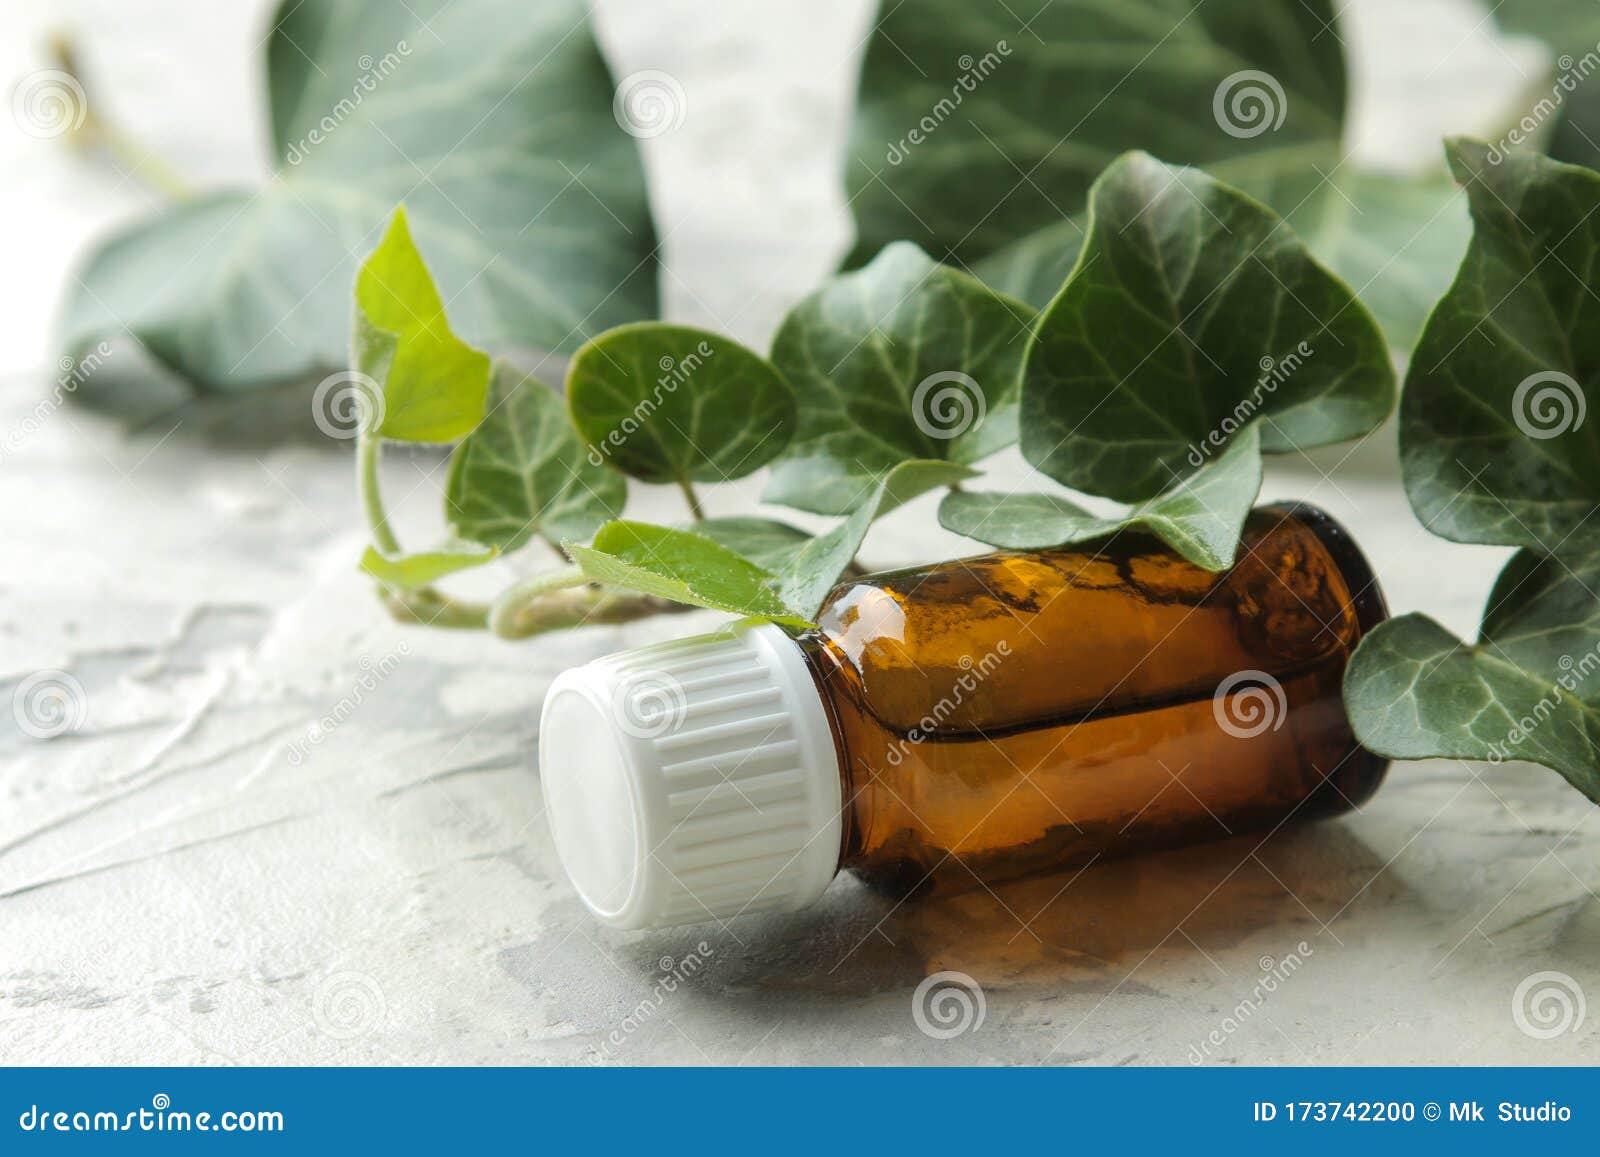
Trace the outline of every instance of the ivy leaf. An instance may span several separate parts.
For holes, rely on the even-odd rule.
[[[938,461],[913,461],[896,466],[879,482],[868,499],[833,529],[780,554],[769,549],[777,524],[769,522],[759,536],[750,524],[733,531],[724,519],[712,532],[734,541],[757,544],[765,566],[698,532],[627,521],[606,524],[589,547],[566,543],[567,552],[591,579],[676,601],[774,621],[796,628],[810,627],[825,598],[856,555],[872,521],[934,487],[953,484],[975,473],[962,465]]]
[[[1600,801],[1600,656],[1593,643],[1600,629],[1600,538],[1588,521],[1600,499],[1600,464],[1594,428],[1584,422],[1600,382],[1600,305],[1587,281],[1600,238],[1600,173],[1465,139],[1447,146],[1453,170],[1467,189],[1475,233],[1454,283],[1429,319],[1410,365],[1401,411],[1400,436],[1403,474],[1411,504],[1428,529],[1452,540],[1521,546],[1496,581],[1476,645],[1466,645],[1428,617],[1412,615],[1381,624],[1360,644],[1345,678],[1345,702],[1356,734],[1373,751],[1396,758],[1526,759],[1557,770],[1591,800]]]
[[[1360,644],[1345,676],[1345,700],[1354,729],[1363,746],[1385,757],[1407,759],[1434,757],[1531,761],[1556,770],[1592,801],[1600,802],[1600,656],[1595,641],[1600,635],[1600,551],[1588,544],[1575,554],[1555,558],[1524,550],[1513,557],[1497,580],[1477,645],[1466,645],[1429,617],[1413,614],[1382,623]]]
[[[483,417],[491,359],[458,339],[450,330],[437,289],[410,235],[404,207],[395,209],[381,243],[361,265],[355,283],[350,359],[354,371],[372,380],[381,390],[376,434],[395,440],[445,442],[465,436]]]
[[[590,579],[682,603],[743,615],[762,617],[801,629],[813,625],[808,617],[793,615],[780,599],[775,587],[774,575],[709,538],[689,531],[632,521],[614,521],[601,529],[590,546],[566,544],[568,553]]]
[[[727,517],[704,520],[693,525],[694,531],[720,544],[768,571],[777,570],[813,537],[805,531],[784,522],[754,517]]]
[[[847,180],[859,238],[850,264],[861,264],[890,241],[905,238],[966,268],[1000,248],[1083,209],[1092,180],[1114,156],[1135,147],[1203,166],[1239,157],[1253,169],[1257,190],[1284,178],[1299,196],[1273,202],[1289,209],[1304,195],[1304,174],[1332,171],[1339,161],[1347,82],[1332,0],[1151,0],[1138,4],[1107,4],[1100,0],[1061,0],[1025,11],[961,0],[924,0],[914,4],[883,5],[865,54]]]
[[[764,499],[824,514],[846,514],[883,474],[904,460],[933,458],[970,464],[1016,441],[1021,360],[1035,311],[990,289],[972,277],[931,260],[913,244],[892,244],[860,271],[834,278],[788,313],[774,340],[772,360],[795,388],[799,404],[797,434],[786,455],[778,461]]]
[[[74,357],[100,339],[128,332],[162,362],[205,389],[240,390],[344,366],[347,296],[357,261],[396,203],[405,201],[462,333],[478,346],[529,346],[566,352],[609,325],[656,314],[655,240],[636,143],[615,123],[614,86],[579,0],[549,0],[532,8],[515,0],[286,0],[277,9],[267,41],[266,73],[277,172],[260,188],[214,194],[168,208],[119,232],[97,248],[71,281],[59,330],[64,352]]]
[[[1133,507],[1119,517],[1102,518],[1054,494],[1011,494],[953,491],[944,498],[939,511],[940,523],[948,530],[1005,549],[1035,550],[1096,539],[1128,529],[1147,531],[1161,538],[1188,560],[1211,572],[1226,570],[1233,563],[1244,521],[1260,489],[1262,477],[1258,424],[1247,425],[1220,456],[1171,491]]]
[[[1405,176],[1357,171],[1345,166],[1296,198],[1297,185],[1276,175],[1264,188],[1249,164],[1224,162],[1208,166],[1208,173],[1263,201],[1285,206],[1290,224],[1315,257],[1351,286],[1382,327],[1391,348],[1409,355],[1432,307],[1447,289],[1472,232],[1465,199],[1446,173]],[[972,271],[997,289],[1040,307],[1048,306],[1082,252],[1086,226],[1082,213],[1028,235],[979,261]]]
[[[495,559],[501,553],[496,547],[462,539],[452,539],[432,549],[408,554],[390,555],[368,546],[360,562],[360,569],[377,579],[386,587],[407,591],[422,589],[451,574],[485,564]]]
[[[615,469],[648,482],[717,482],[743,477],[764,465],[784,449],[794,432],[796,403],[793,390],[773,364],[728,337],[685,326],[651,322],[618,327],[587,343],[574,357],[565,388],[572,422],[591,450]]]
[[[830,591],[858,553],[872,522],[931,489],[953,485],[976,475],[976,471],[956,463],[933,460],[916,460],[900,463],[883,476],[869,496],[837,527],[810,540],[777,571],[780,593],[785,604],[804,617],[814,617]]]
[[[1319,259],[1346,279],[1375,313],[1395,349],[1409,351],[1429,307],[1442,293],[1467,241],[1468,229],[1448,181],[1360,172],[1350,166],[1343,145],[1346,76],[1333,3],[1292,0],[1157,0],[1136,5],[1109,5],[1092,0],[1058,0],[1037,12],[939,0],[885,8],[864,62],[852,161],[846,173],[862,239],[851,264],[864,262],[884,242],[907,237],[969,269],[993,287],[1042,309],[1056,293],[1077,259],[1087,231],[1085,213],[1091,180],[1118,154],[1136,148],[1199,167],[1285,213]]]
[[[1585,419],[1600,401],[1600,304],[1589,281],[1600,236],[1600,173],[1517,152],[1495,161],[1488,145],[1458,140],[1449,144],[1450,161],[1470,200],[1476,232],[1454,284],[1433,313],[1412,359],[1401,409],[1400,444],[1407,494],[1420,519],[1436,534],[1458,541],[1526,546],[1550,552],[1585,525],[1600,499],[1600,424]]]
[[[1445,173],[1405,177],[1340,168],[1334,173],[1307,189],[1277,174],[1263,188],[1247,159],[1208,166],[1208,173],[1267,203],[1285,206],[1288,222],[1315,257],[1348,283],[1378,320],[1393,350],[1408,355],[1430,310],[1448,286],[1472,233],[1464,198]],[[1056,294],[1078,259],[1088,229],[1084,213],[1022,238],[975,264],[974,272],[988,284],[1043,309]]]
[[[596,463],[571,427],[560,396],[542,382],[504,362],[496,364],[489,388],[489,411],[479,426],[455,449],[447,489],[447,514],[453,530],[463,537],[494,545],[507,552],[518,549],[537,533],[556,546],[566,539],[587,540],[601,525],[621,512],[626,498],[626,479]]]
[[[1029,462],[1069,487],[1127,502],[1145,502],[1191,475],[1212,449],[1250,422],[1259,422],[1262,450],[1280,452],[1352,439],[1380,426],[1394,403],[1394,376],[1384,339],[1371,317],[1346,286],[1316,263],[1274,213],[1250,198],[1196,170],[1171,167],[1135,152],[1110,165],[1091,193],[1089,238],[1072,276],[1039,321],[1027,356],[1022,397],[1022,452]]]

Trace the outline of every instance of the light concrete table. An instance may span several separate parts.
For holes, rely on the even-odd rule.
[[[1362,814],[1309,828],[1128,861],[958,898],[894,906],[844,879],[811,911],[647,935],[612,934],[589,921],[558,872],[541,812],[534,768],[540,695],[565,664],[716,622],[702,614],[515,645],[389,623],[352,567],[362,544],[347,446],[287,434],[246,406],[189,407],[130,425],[72,408],[36,413],[53,358],[43,334],[72,249],[149,199],[138,187],[42,142],[11,135],[0,163],[0,220],[6,256],[0,431],[29,431],[0,463],[0,1060],[19,1063],[1169,1063],[1586,1062],[1600,1060],[1599,1010],[1582,1030],[1544,1041],[1518,1030],[1512,995],[1530,973],[1563,971],[1600,999],[1600,821],[1580,797],[1543,769],[1439,762],[1401,766]],[[737,3],[610,3],[601,16],[620,69],[669,68],[691,100],[684,130],[649,145],[669,247],[668,310],[763,343],[777,314],[827,270],[848,230],[834,169],[866,6],[837,0],[751,15]],[[101,90],[183,168],[207,181],[251,175],[264,148],[252,99],[263,4],[70,4]],[[1414,156],[1404,137],[1465,127],[1529,76],[1529,46],[1495,43],[1465,2],[1358,7],[1345,27],[1362,77],[1355,114],[1372,158]],[[1398,610],[1424,607],[1467,632],[1505,552],[1448,546],[1420,532],[1397,486],[1391,432],[1273,470],[1265,494],[1318,501],[1358,530]],[[49,669],[69,673],[84,691],[78,728],[43,742],[11,726],[10,699],[26,679]],[[943,969],[968,973],[984,990],[983,1022],[948,1040],[920,1032],[912,1004],[919,981]],[[439,456],[392,454],[384,480],[413,539],[438,529]],[[972,550],[931,526],[926,501],[887,519],[866,551],[875,565]],[[61,6],[35,2],[0,13],[0,66],[9,77],[43,65],[32,49]],[[665,516],[670,498],[636,487],[632,514]],[[709,497],[722,512],[754,499],[749,486]],[[303,399],[287,394],[277,408],[303,425]],[[1455,23],[1409,28],[1423,8]],[[1404,119],[1380,111],[1400,96],[1412,102]]]

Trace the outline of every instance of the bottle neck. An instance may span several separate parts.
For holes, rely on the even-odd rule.
[[[865,710],[864,693],[859,672],[846,658],[839,645],[824,632],[815,629],[794,640],[810,673],[828,723],[840,779],[840,841],[836,871],[845,869],[859,850],[873,803],[873,759],[885,753],[855,752],[849,722],[860,719]]]

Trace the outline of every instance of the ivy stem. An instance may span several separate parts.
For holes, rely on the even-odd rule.
[[[384,553],[393,555],[401,552],[401,547],[389,523],[380,492],[378,469],[381,451],[381,439],[371,432],[364,430],[358,436],[356,448],[357,485],[366,519],[375,545]]]
[[[75,148],[86,149],[98,146],[104,149],[121,168],[171,200],[184,201],[192,199],[196,192],[177,170],[99,111],[101,102],[87,96],[88,87],[78,60],[76,45],[65,35],[59,34],[51,39],[50,52],[58,69],[73,79],[85,95],[78,123],[67,134],[66,141]]]
[[[705,514],[698,495],[689,479],[681,476],[678,480],[678,484],[689,508],[693,521],[700,522],[705,520]]]
[[[482,604],[458,601],[429,588],[408,592],[396,591],[380,587],[380,595],[391,616],[401,622],[451,629],[482,630],[488,626],[489,608]]]
[[[495,599],[488,612],[487,625],[496,636],[510,640],[521,639],[553,631],[593,624],[613,624],[631,621],[683,608],[678,605],[647,596],[622,594],[589,581],[578,567],[570,567],[532,577],[508,589]]]
[[[495,598],[489,609],[487,624],[491,632],[506,638],[525,637],[519,633],[513,633],[525,613],[547,596],[587,584],[588,580],[580,568],[574,565],[532,576],[508,588]]]

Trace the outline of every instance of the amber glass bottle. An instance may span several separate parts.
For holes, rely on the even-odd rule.
[[[1250,514],[1235,567],[1217,576],[1190,564],[1153,538],[1126,533],[1096,547],[1001,553],[852,580],[833,591],[814,631],[792,640],[772,627],[739,629],[615,655],[564,674],[551,689],[541,727],[541,764],[551,823],[563,863],[585,901],[600,918],[625,927],[659,926],[810,903],[842,867],[895,892],[968,887],[1148,849],[1240,834],[1350,809],[1375,791],[1386,764],[1357,745],[1341,707],[1340,679],[1357,641],[1387,613],[1369,567],[1344,530],[1308,506],[1273,506]]]

